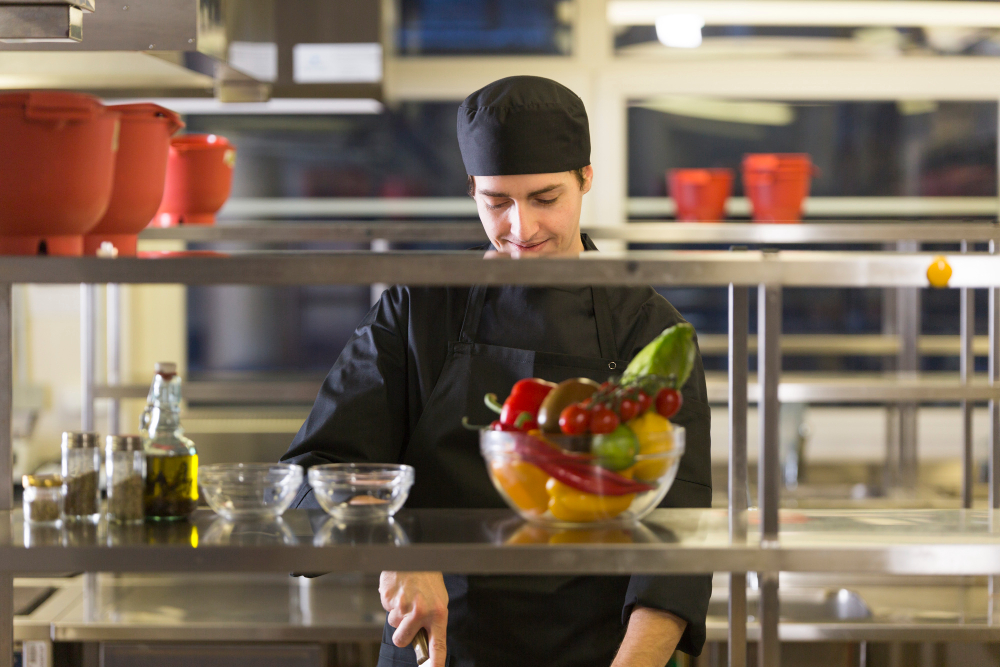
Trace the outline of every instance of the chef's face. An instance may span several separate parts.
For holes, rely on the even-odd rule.
[[[497,250],[514,254],[531,253],[545,254],[583,251],[579,225],[583,195],[589,191],[593,177],[592,166],[586,166],[583,171],[584,178],[582,185],[574,172],[495,176],[477,176],[474,180],[474,196],[482,223],[489,238]]]

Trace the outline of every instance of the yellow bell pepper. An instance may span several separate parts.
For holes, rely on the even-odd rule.
[[[635,434],[639,442],[639,456],[667,453],[674,449],[673,430],[671,423],[652,409],[640,417],[630,421],[626,424]],[[635,480],[647,482],[655,482],[663,476],[674,462],[674,457],[662,457],[638,462],[628,469]]]
[[[513,504],[523,511],[531,515],[539,515],[544,513],[548,507],[549,496],[546,490],[546,484],[550,478],[541,470],[537,467],[524,461],[512,461],[503,463],[495,462],[490,465],[494,478]]]
[[[635,493],[618,496],[606,496],[582,492],[554,479],[550,479],[545,486],[549,496],[548,509],[557,520],[572,522],[593,522],[611,519],[628,509],[635,497]]]

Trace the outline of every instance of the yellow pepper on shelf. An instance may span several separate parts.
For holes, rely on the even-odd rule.
[[[635,497],[635,493],[616,496],[591,494],[579,491],[554,479],[549,479],[545,487],[549,495],[548,509],[556,519],[569,522],[593,522],[611,519],[628,509]]]
[[[634,432],[639,442],[639,456],[668,453],[674,448],[673,429],[671,423],[652,409],[643,415],[627,423],[628,427]],[[640,461],[628,469],[634,479],[645,482],[654,482],[665,474],[674,461],[671,457],[663,457],[650,460]]]
[[[523,511],[533,515],[539,515],[544,513],[548,507],[549,496],[546,490],[546,484],[550,478],[544,472],[534,465],[523,461],[510,461],[502,463],[494,461],[491,465],[493,476],[513,504]]]

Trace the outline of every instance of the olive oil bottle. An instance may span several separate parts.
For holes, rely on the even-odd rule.
[[[196,508],[198,501],[198,457],[194,442],[185,436],[180,423],[181,379],[176,372],[176,364],[167,362],[156,363],[154,377],[140,424],[147,466],[144,496],[145,517],[149,521],[169,521],[186,519]]]

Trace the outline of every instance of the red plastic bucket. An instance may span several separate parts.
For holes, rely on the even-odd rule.
[[[94,254],[104,242],[110,242],[117,248],[119,255],[132,256],[136,254],[137,235],[149,222],[159,208],[163,195],[171,137],[184,126],[176,113],[155,104],[142,103],[108,107],[121,113],[121,130],[111,202],[103,218],[85,237],[85,254]]]
[[[150,225],[154,227],[168,227],[180,224],[214,224],[216,213],[229,197],[235,160],[235,148],[223,137],[217,135],[189,134],[174,138],[171,142],[163,200]]]
[[[812,177],[818,173],[808,154],[749,154],[744,157],[743,166],[743,180],[746,196],[750,199],[754,221],[774,223],[793,223],[801,221],[803,204],[809,193]]]
[[[725,216],[725,204],[732,190],[733,172],[729,169],[671,169],[666,176],[669,193],[675,203],[677,220],[710,222],[723,220]]]
[[[105,107],[93,96],[57,91],[33,91],[0,95],[0,254],[34,255],[43,252],[52,255],[81,255],[83,250],[83,235],[98,223],[108,207],[111,196],[119,134],[119,112]]]

